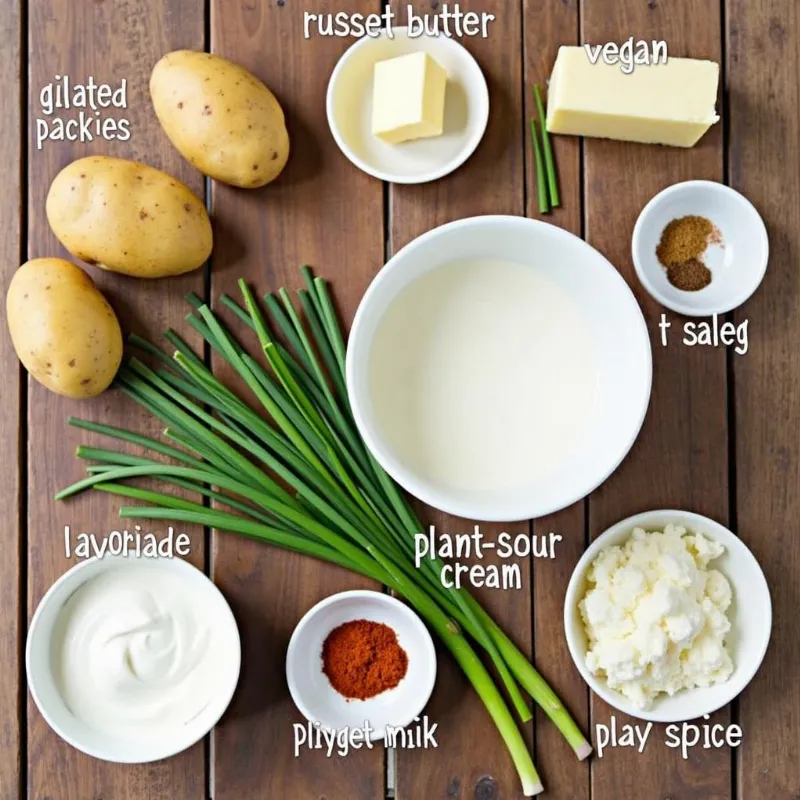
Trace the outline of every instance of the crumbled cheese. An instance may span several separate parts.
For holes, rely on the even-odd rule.
[[[579,606],[589,642],[586,663],[591,673],[604,678],[610,687],[620,692],[639,708],[645,710],[660,693],[671,695],[684,688],[705,687],[726,681],[733,671],[733,663],[724,641],[732,625],[725,614],[732,602],[731,587],[724,574],[707,566],[724,553],[724,546],[698,533],[690,533],[683,527],[668,524],[663,531],[646,531],[637,527],[624,545],[604,548],[596,558],[586,575],[589,587]]]

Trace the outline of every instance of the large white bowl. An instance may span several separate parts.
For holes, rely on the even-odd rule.
[[[370,285],[356,313],[348,346],[346,370],[349,397],[359,431],[378,462],[404,489],[433,507],[466,518],[491,521],[512,521],[542,516],[568,506],[591,492],[613,472],[630,449],[641,427],[649,401],[652,373],[651,350],[646,324],[634,296],[615,268],[598,252],[576,236],[547,223],[511,216],[484,216],[460,220],[432,230],[407,245],[387,263]],[[594,345],[598,387],[591,418],[579,440],[554,468],[531,484],[502,491],[466,491],[434,485],[417,475],[393,452],[382,436],[371,401],[369,374],[370,350],[375,332],[389,306],[406,286],[436,267],[459,260],[490,258],[520,263],[542,271],[572,298],[582,315]]]
[[[48,724],[66,742],[90,756],[117,763],[145,763],[169,757],[187,749],[205,736],[218,721],[229,705],[238,682],[241,660],[240,638],[237,625],[227,601],[215,585],[203,572],[179,558],[154,559],[119,556],[107,556],[80,562],[62,575],[45,594],[34,613],[28,633],[26,652],[26,668],[29,687],[34,701]],[[155,729],[151,739],[146,742],[129,740],[99,732],[74,716],[63,700],[56,683],[51,664],[51,646],[55,627],[64,604],[85,582],[110,570],[122,567],[136,569],[140,565],[149,568],[157,567],[175,576],[176,588],[183,583],[193,584],[206,604],[209,620],[213,620],[224,661],[215,682],[213,698],[182,730],[180,735],[162,736]]]
[[[564,624],[569,651],[581,675],[593,691],[611,706],[631,716],[654,722],[673,723],[701,717],[710,714],[732,701],[754,677],[765,655],[770,638],[772,619],[771,601],[767,582],[758,562],[743,542],[728,529],[712,519],[695,513],[675,510],[656,510],[638,514],[615,524],[594,540],[577,564],[568,585],[564,610]],[[732,623],[732,630],[728,639],[735,670],[727,682],[709,687],[681,691],[672,696],[660,696],[647,711],[638,709],[622,694],[608,687],[604,680],[593,675],[585,664],[588,642],[578,606],[586,591],[586,571],[604,547],[621,544],[629,538],[634,528],[641,527],[647,530],[661,530],[668,524],[680,525],[693,532],[701,532],[708,538],[723,544],[727,551],[710,566],[721,571],[730,582],[733,592],[733,603],[727,614]]]

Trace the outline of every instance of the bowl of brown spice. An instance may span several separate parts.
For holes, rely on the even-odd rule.
[[[706,316],[728,312],[744,303],[758,287],[765,273],[768,260],[768,239],[764,223],[754,206],[742,195],[726,185],[710,181],[696,180],[672,185],[652,198],[643,209],[635,225],[632,241],[632,256],[637,275],[648,293],[665,307],[687,316]]]
[[[299,710],[310,722],[335,731],[361,729],[371,741],[383,739],[387,731],[406,727],[422,712],[432,692],[436,675],[436,655],[433,642],[428,630],[413,610],[395,598],[379,592],[356,590],[332,595],[311,608],[299,622],[290,640],[286,661],[286,674],[290,693]]]

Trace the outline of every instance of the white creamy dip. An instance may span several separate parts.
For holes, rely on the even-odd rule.
[[[454,262],[432,270],[405,288],[390,306],[377,328],[370,354],[370,391],[377,422],[395,455],[408,468],[429,481],[460,490],[508,490],[527,485],[551,471],[569,455],[590,418],[596,394],[597,376],[592,342],[576,303],[539,269],[517,263],[486,259]]]
[[[76,717],[99,732],[131,740],[168,737],[201,713],[214,697],[217,677],[223,672],[226,655],[215,640],[215,611],[209,608],[207,595],[193,582],[155,564],[115,567],[87,581],[67,599],[56,623],[51,648],[51,659],[55,683],[69,709]]]
[[[709,563],[723,555],[725,547],[698,532],[690,533],[681,526],[668,524],[662,532],[635,528],[629,539],[620,545],[604,548],[593,562],[587,574],[588,590],[579,605],[589,643],[585,664],[592,673],[605,678],[609,686],[625,695],[637,708],[647,709],[661,693],[673,695],[682,689],[711,686],[728,680],[734,667],[726,642],[732,626],[727,614],[732,602],[732,589],[726,577],[718,570],[709,568]]]

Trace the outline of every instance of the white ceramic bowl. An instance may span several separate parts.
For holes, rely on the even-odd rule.
[[[372,728],[371,741],[383,739],[386,726],[406,727],[422,712],[433,690],[437,667],[435,648],[428,630],[413,610],[403,603],[389,595],[367,590],[353,590],[332,595],[311,608],[298,623],[289,642],[286,660],[286,674],[290,693],[298,709],[310,721],[332,730],[362,728],[367,721]],[[324,641],[332,630],[346,622],[361,619],[382,623],[392,628],[408,657],[407,674],[396,687],[366,700],[347,700],[333,688],[323,671],[322,652]]]
[[[26,666],[28,683],[33,699],[47,723],[60,737],[77,749],[93,757],[117,763],[145,763],[169,757],[187,749],[205,736],[219,720],[231,701],[239,678],[241,658],[240,639],[237,626],[229,605],[219,590],[205,574],[182,559],[138,559],[132,556],[107,556],[81,562],[62,575],[44,595],[32,618],[28,633],[26,652]],[[175,575],[176,581],[191,582],[204,597],[209,609],[209,618],[216,620],[221,648],[225,655],[224,669],[218,673],[213,701],[187,724],[179,737],[161,738],[154,730],[152,739],[146,742],[130,741],[99,732],[74,716],[62,699],[53,675],[51,663],[51,645],[55,625],[64,604],[85,582],[112,569],[122,567],[135,569],[139,563],[157,567]]]
[[[709,181],[697,180],[675,184],[662,191],[650,200],[639,215],[632,237],[632,255],[636,273],[648,293],[663,306],[687,316],[706,316],[726,313],[743,304],[758,288],[766,271],[769,250],[767,232],[763,221],[754,206],[742,195],[724,184]],[[671,220],[690,215],[702,216],[711,221],[721,233],[722,246],[710,245],[702,258],[713,274],[711,283],[700,291],[682,291],[671,284],[655,253],[664,228]]]
[[[564,620],[567,641],[570,653],[581,675],[593,691],[612,707],[631,716],[649,721],[669,723],[698,718],[715,711],[732,701],[748,684],[756,673],[764,657],[770,638],[772,619],[771,601],[767,583],[760,566],[751,552],[737,536],[716,521],[696,513],[673,510],[656,510],[635,515],[614,525],[594,540],[577,564],[568,585],[565,601]],[[650,530],[661,530],[668,524],[680,525],[691,531],[702,532],[706,537],[724,545],[726,552],[710,566],[720,571],[729,579],[733,592],[733,603],[727,613],[732,623],[732,630],[728,638],[735,670],[727,682],[706,688],[697,688],[659,697],[648,710],[639,710],[623,695],[607,686],[604,680],[591,674],[584,663],[588,644],[578,606],[585,593],[587,569],[603,548],[626,542],[635,526]]]
[[[349,160],[363,171],[381,180],[402,184],[424,183],[443,177],[464,163],[478,146],[487,125],[489,109],[489,94],[483,73],[472,55],[456,40],[444,36],[408,38],[406,28],[393,28],[394,38],[388,38],[384,32],[379,37],[364,37],[351,46],[342,56],[332,73],[328,87],[326,105],[328,122],[336,143]],[[444,133],[440,136],[392,145],[375,137],[371,131],[373,76],[375,62],[424,50],[447,71],[448,77],[445,100]]]
[[[579,238],[553,225],[520,217],[486,216],[460,220],[434,229],[408,244],[384,266],[367,290],[356,313],[348,345],[346,368],[348,391],[357,426],[369,449],[388,473],[409,492],[431,506],[468,519],[510,521],[539,517],[567,506],[588,494],[611,474],[627,454],[640,430],[649,402],[652,372],[649,336],[641,311],[625,281],[603,256]],[[371,398],[369,375],[370,352],[374,334],[388,308],[405,287],[432,269],[454,261],[487,258],[516,262],[540,270],[573,300],[584,319],[594,347],[598,384],[592,414],[576,444],[547,472],[531,483],[511,489],[466,491],[433,483],[416,473],[393,452],[381,432]]]

